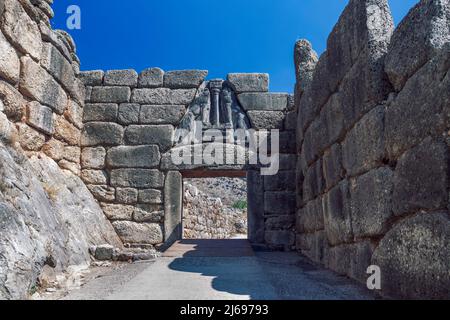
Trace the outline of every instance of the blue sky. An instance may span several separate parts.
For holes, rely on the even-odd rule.
[[[302,38],[309,39],[319,54],[325,50],[327,38],[348,0],[165,0],[57,0],[53,6],[56,16],[52,22],[54,27],[68,31],[75,39],[82,64],[81,70],[104,69],[123,69],[132,68],[139,71],[149,67],[159,67],[165,70],[196,69],[210,70],[208,78],[225,78],[228,72],[268,72],[271,78],[270,91],[279,91],[292,92],[295,79],[293,63],[293,47],[296,40]],[[66,30],[67,6],[75,4],[81,8],[81,30]],[[418,0],[389,0],[396,24]]]

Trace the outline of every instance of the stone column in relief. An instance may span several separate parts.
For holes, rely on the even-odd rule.
[[[212,80],[210,83],[210,88],[212,92],[212,123],[213,127],[218,128],[220,125],[220,95],[222,87],[222,81],[220,80]]]

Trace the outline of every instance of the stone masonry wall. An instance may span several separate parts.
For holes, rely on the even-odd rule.
[[[62,168],[67,169],[79,175],[80,171],[80,153],[79,140],[82,124],[82,117],[84,102],[84,86],[77,76],[79,72],[79,61],[75,53],[75,45],[71,37],[64,31],[51,29],[49,19],[53,17],[53,12],[50,6],[50,1],[8,0],[1,0],[0,5],[0,53],[0,109],[17,128],[19,135],[19,141],[23,149],[30,152],[43,152],[58,163]]]
[[[83,120],[84,124],[81,140],[82,151],[81,158],[81,176],[102,207],[123,241],[133,245],[159,245],[172,239],[172,234],[181,224],[180,181],[181,173],[191,172],[190,176],[207,176],[218,171],[227,176],[227,172],[248,170],[244,166],[208,165],[179,167],[171,163],[170,152],[174,145],[174,133],[188,107],[197,95],[207,75],[207,71],[191,70],[165,72],[158,68],[149,68],[139,74],[133,70],[90,71],[81,73],[87,92]],[[236,92],[239,101],[249,118],[254,129],[282,129],[282,170],[295,170],[295,116],[287,110],[293,109],[293,102],[289,95],[268,93],[269,78],[267,74],[229,74],[227,80]],[[287,201],[281,204],[282,209],[272,206],[264,207],[264,200],[254,204],[250,216],[260,224],[257,229],[262,235],[256,242],[268,242],[275,245],[294,245],[293,227],[289,232],[275,219],[281,215],[285,218],[288,213],[294,227],[295,203],[294,181],[288,194],[276,181],[268,181],[267,193],[258,171],[255,167],[249,174],[257,176],[259,180],[250,183],[250,193],[257,194],[258,200],[266,197],[270,201]],[[265,217],[269,221],[265,238]],[[182,237],[180,232],[175,237]]]
[[[450,217],[448,212],[449,190],[449,115],[450,80],[448,71],[450,66],[450,4],[448,0],[421,0],[395,30],[389,8],[386,0],[351,0],[328,39],[327,50],[318,60],[307,41],[299,41],[296,48],[297,85],[296,92],[296,105],[299,111],[297,134],[298,149],[297,184],[297,248],[313,260],[329,268],[365,283],[368,277],[366,270],[371,264],[381,267],[382,293],[389,296],[407,298],[450,298]]]

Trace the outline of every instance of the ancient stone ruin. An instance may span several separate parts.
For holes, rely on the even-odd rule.
[[[229,74],[226,79],[207,79],[207,72],[196,70],[165,72],[158,68],[147,69],[138,74],[135,70],[89,71],[81,72],[75,44],[67,32],[51,29],[49,21],[54,14],[48,0],[0,0],[0,299],[27,298],[45,266],[61,271],[72,265],[90,264],[90,247],[108,244],[115,248],[114,256],[130,257],[137,250],[162,250],[181,237],[183,178],[226,177],[248,177],[248,232],[250,242],[276,250],[297,250],[317,263],[365,284],[369,265],[380,266],[383,277],[383,295],[404,298],[450,298],[449,135],[450,4],[448,0],[421,0],[395,29],[387,0],[351,0],[328,38],[327,49],[319,58],[306,40],[297,41],[294,52],[297,81],[294,95],[269,92],[269,76],[265,74]],[[214,147],[218,140],[201,135],[210,128],[233,138],[214,152],[237,159],[242,151],[236,132],[240,129],[257,136],[266,130],[279,129],[279,150],[269,150],[278,160],[279,172],[275,175],[261,175],[263,165],[249,163],[247,153],[243,163],[174,163],[172,155],[176,152],[186,154],[198,144]]]

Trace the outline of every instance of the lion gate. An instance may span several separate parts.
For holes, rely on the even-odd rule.
[[[82,152],[81,161],[83,179],[94,196],[100,202],[105,214],[125,244],[132,246],[155,246],[168,245],[181,238],[183,177],[248,177],[248,232],[250,241],[255,244],[264,244],[277,249],[290,249],[295,245],[296,175],[296,152],[295,133],[297,116],[292,96],[284,93],[268,93],[269,79],[268,74],[229,74],[226,81],[218,79],[206,81],[207,71],[194,70],[165,72],[158,68],[150,68],[138,74],[135,70],[91,71],[80,74],[88,90],[84,112],[84,126],[81,139]],[[277,161],[278,172],[274,175],[261,175],[261,165],[250,163],[245,143],[240,145],[236,134],[239,130],[256,134],[270,130],[279,130],[279,150],[270,150],[271,142],[267,141],[269,155]],[[236,159],[243,155],[244,161],[210,162],[202,157],[198,162],[193,158],[209,149],[215,158]],[[214,133],[230,138],[222,145]],[[178,162],[176,156],[183,158],[190,157],[191,161]],[[267,134],[266,139],[271,140],[271,136]]]

